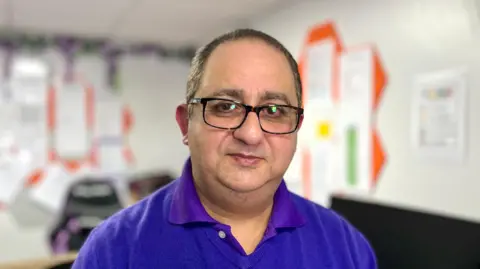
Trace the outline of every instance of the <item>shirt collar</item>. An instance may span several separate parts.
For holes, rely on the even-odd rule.
[[[195,188],[192,173],[191,160],[189,157],[184,166],[183,171],[175,187],[173,194],[171,208],[169,215],[169,222],[182,225],[189,223],[218,223],[206,211],[201,203]],[[299,227],[305,224],[305,219],[300,213],[292,200],[291,194],[288,190],[283,179],[274,196],[274,205],[269,225],[274,228],[294,228]]]

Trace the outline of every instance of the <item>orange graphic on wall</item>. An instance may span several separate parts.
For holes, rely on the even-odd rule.
[[[58,155],[54,145],[54,132],[57,127],[57,121],[58,117],[56,109],[57,95],[57,87],[51,86],[47,93],[47,124],[49,135],[48,154],[48,164],[57,163],[61,163],[66,170],[72,174],[79,170],[82,166],[87,165],[93,167],[98,165],[98,145],[95,141],[94,132],[95,120],[95,90],[90,84],[81,79],[77,78],[77,83],[81,84],[85,92],[85,113],[86,125],[90,134],[90,150],[86,156],[73,159],[65,159]],[[133,115],[128,106],[124,105],[122,111],[122,128],[123,136],[127,137],[132,128],[134,120]],[[33,170],[29,175],[26,182],[27,187],[31,187],[40,182],[45,175],[45,168],[40,167]],[[122,153],[128,164],[132,164],[135,160],[127,138],[124,141]]]
[[[347,50],[341,40],[333,21],[327,21],[327,22],[317,25],[309,29],[305,41],[303,45],[301,54],[298,60],[300,74],[303,82],[303,102],[304,106],[308,104],[309,100],[309,90],[306,83],[307,77],[306,65],[308,60],[307,53],[309,47],[324,41],[334,42],[334,53],[332,63],[332,70],[331,99],[335,103],[341,102],[339,94],[340,90],[340,56]],[[382,169],[385,165],[386,159],[386,155],[380,139],[380,136],[374,124],[372,124],[371,137],[371,150],[370,155],[372,159],[370,162],[371,168],[371,183],[374,187],[377,183]],[[375,114],[377,110],[387,82],[387,76],[377,51],[373,50],[372,68],[373,80],[372,91],[372,113]],[[302,150],[302,166],[303,194],[306,198],[311,199],[312,193],[312,175],[311,170],[314,165],[312,158],[312,152],[308,149]]]

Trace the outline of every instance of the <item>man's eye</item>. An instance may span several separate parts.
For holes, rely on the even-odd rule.
[[[237,109],[238,107],[238,105],[234,103],[226,102],[222,102],[217,104],[216,104],[215,108],[217,111],[224,112],[232,111]]]
[[[267,107],[267,113],[270,115],[277,115],[281,113],[280,108],[276,106],[271,106]]]

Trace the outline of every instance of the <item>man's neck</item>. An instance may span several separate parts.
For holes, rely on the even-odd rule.
[[[200,200],[205,209],[210,216],[219,222],[227,225],[231,227],[231,231],[233,235],[243,248],[247,254],[252,253],[263,238],[264,234],[269,222],[273,207],[273,195],[268,199],[258,200],[258,197],[264,197],[266,196],[256,194],[252,195],[238,194],[232,194],[228,197],[208,198],[198,188],[197,190]],[[256,197],[251,199],[247,196]]]
[[[273,207],[273,198],[262,201],[251,202],[247,197],[235,197],[234,193],[228,199],[220,197],[216,199],[208,198],[203,194],[197,190],[201,202],[208,214],[213,218],[222,223],[229,225],[233,225],[237,223],[268,223]]]
[[[247,255],[252,254],[263,238],[266,229],[269,221],[273,206],[273,200],[270,205],[262,206],[263,210],[256,210],[249,212],[241,211],[243,212],[229,212],[221,208],[215,206],[204,199],[202,203],[208,214],[219,222],[230,226],[232,234],[242,247]]]

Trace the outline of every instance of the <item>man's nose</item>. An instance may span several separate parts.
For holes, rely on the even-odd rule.
[[[246,144],[253,145],[260,143],[263,138],[264,134],[260,126],[259,117],[253,112],[248,114],[243,124],[237,129],[233,133],[234,137],[239,140],[240,140]]]

